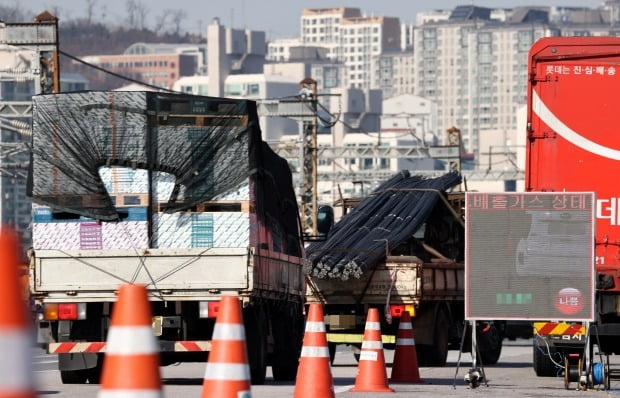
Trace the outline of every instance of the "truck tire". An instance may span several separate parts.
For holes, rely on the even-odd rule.
[[[359,363],[361,353],[361,349],[362,345],[360,344],[354,343],[356,344],[351,344],[351,348],[355,361]]]
[[[419,366],[427,366],[440,367],[445,366],[448,354],[449,336],[450,321],[445,309],[439,309],[436,315],[434,331],[434,341],[432,345],[416,345],[416,350],[418,358],[418,362]]]
[[[337,348],[337,344],[335,343],[328,342],[328,348],[330,359],[330,365],[333,365],[335,358]]]
[[[89,369],[82,369],[78,370],[61,370],[60,372],[61,380],[63,384],[84,384],[87,382]]]
[[[272,331],[274,339],[274,350],[271,363],[273,377],[275,381],[292,381],[296,378],[303,337],[303,319],[300,311],[299,316],[283,314],[279,314],[272,319]]]
[[[88,383],[91,384],[100,384],[103,367],[104,354],[97,354],[97,365],[93,368],[88,369],[87,372]]]
[[[503,337],[501,332],[496,325],[490,324],[488,330],[483,332],[479,332],[478,337],[478,342],[480,349],[480,359],[483,365],[493,365],[497,363],[500,357],[502,349],[502,343]]]
[[[244,309],[244,317],[248,355],[248,360],[250,369],[251,383],[256,385],[260,385],[264,384],[266,376],[267,360],[267,334],[266,315],[261,307],[256,306]]]
[[[85,384],[88,380],[89,375],[91,368],[97,366],[97,361],[98,355],[89,353],[78,353],[74,354],[58,354],[58,367],[61,374],[61,380],[63,384]]]
[[[551,356],[556,354],[558,352],[553,348],[551,346],[547,352],[547,345],[542,345],[539,343],[536,337],[533,342],[533,366],[535,373],[538,377],[557,377],[559,369],[552,361]]]

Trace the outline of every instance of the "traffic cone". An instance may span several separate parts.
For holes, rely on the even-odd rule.
[[[423,381],[420,377],[411,319],[408,311],[404,311],[401,316],[397,337],[391,376],[390,381],[393,382],[420,383]]]
[[[380,328],[379,313],[377,308],[371,308],[368,312],[358,366],[358,371],[354,387],[349,390],[352,392],[395,392],[388,385],[386,368]]]
[[[333,386],[333,382],[330,365],[330,357],[327,342],[326,332],[322,308],[321,304],[310,304],[308,316],[306,324],[302,350],[297,375],[294,393],[294,398],[334,398],[335,394]]]
[[[124,284],[119,288],[118,299],[112,311],[111,325],[108,334],[100,388],[98,398],[136,398],[140,397],[159,398],[163,396],[159,368],[159,349],[152,328],[152,317],[146,287],[142,285]]]
[[[245,338],[245,332],[239,298],[232,296],[226,296],[221,298],[212,338],[212,344],[207,363],[201,398],[249,398],[251,394],[251,381]]]
[[[0,235],[0,301],[2,305],[0,309],[0,366],[0,398],[35,398],[34,380],[32,367],[30,323],[28,317],[26,304],[23,298],[22,288],[19,278],[18,270],[19,262],[19,242],[17,236],[12,229],[3,226]]]

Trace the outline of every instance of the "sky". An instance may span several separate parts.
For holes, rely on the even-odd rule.
[[[434,9],[451,9],[458,5],[472,4],[477,6],[499,8],[509,8],[528,5],[586,7],[596,8],[603,2],[600,0],[436,0],[431,2],[416,0],[234,0],[134,0],[147,8],[146,21],[147,28],[155,24],[156,19],[168,10],[184,10],[186,14],[183,30],[193,33],[204,32],[207,26],[217,16],[225,27],[242,28],[265,31],[268,39],[298,37],[300,17],[302,8],[337,7],[343,6],[360,8],[364,15],[380,15],[400,18],[401,22],[415,23],[415,15],[419,12]],[[46,9],[56,13],[61,25],[63,19],[72,19],[86,16],[87,3],[93,3],[93,16],[107,24],[118,24],[127,19],[127,0],[0,0],[0,5],[18,7],[25,11],[30,10],[37,14]]]

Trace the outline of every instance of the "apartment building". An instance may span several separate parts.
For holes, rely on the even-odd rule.
[[[545,13],[541,13],[536,9],[515,10],[505,22],[492,19],[490,9],[471,6],[456,7],[447,21],[429,22],[416,28],[414,50],[415,68],[413,93],[435,102],[438,107],[438,127],[441,132],[452,126],[458,126],[466,150],[475,154],[479,153],[479,134],[483,129],[510,130],[517,126],[516,116],[518,107],[526,103],[527,55],[532,44],[541,37],[559,34],[548,23]]]
[[[398,28],[392,28],[397,19],[364,15],[358,8],[328,8],[306,9],[302,12],[300,44],[324,46],[330,59],[342,61],[342,84],[346,87],[381,90],[385,99],[410,93],[428,99],[437,105],[437,135],[454,125],[461,129],[462,138],[466,151],[480,155],[480,133],[486,131],[508,131],[517,129],[517,111],[526,102],[527,55],[532,44],[540,38],[547,36],[620,35],[620,1],[603,1],[601,8],[536,6],[508,8],[489,8],[470,5],[456,7],[449,10],[431,10],[417,14],[415,27],[404,23]],[[411,45],[403,41],[413,40]]]
[[[347,18],[342,21],[342,47],[344,62],[349,71],[346,75],[348,86],[364,89],[372,88],[371,75],[374,58],[387,51],[394,50],[400,50],[400,24],[398,18],[380,17],[359,17],[357,18]]]
[[[267,50],[266,61],[271,62],[285,62],[291,59],[291,52],[293,48],[305,47],[301,44],[301,39],[297,38],[291,39],[281,39],[269,42],[267,45]]]
[[[371,69],[371,87],[379,89],[383,92],[384,98],[390,98],[396,96],[413,93],[414,91],[414,76],[415,66],[413,49],[406,51],[389,51],[372,58],[373,66]]]
[[[528,52],[534,42],[543,37],[552,36],[620,35],[620,28],[611,23],[611,13],[606,9],[573,8],[559,7],[523,7],[496,10],[472,6],[462,6],[454,8],[448,17],[433,19],[437,12],[432,12],[428,18],[420,18],[426,22],[415,29],[414,57],[415,65],[413,93],[436,102],[438,109],[439,131],[457,125],[461,130],[463,142],[467,151],[479,156],[481,151],[480,134],[485,131],[507,132],[516,129],[518,109],[526,103]]]
[[[348,18],[357,18],[362,16],[360,9],[356,8],[339,7],[337,8],[312,8],[304,9],[301,16],[300,37],[301,43],[305,45],[319,45],[328,48],[328,55],[331,59],[342,60],[343,54],[341,44],[342,31],[341,26],[343,19]]]
[[[310,8],[302,10],[301,23],[301,35],[300,40],[303,45],[315,45],[322,46],[328,49],[328,58],[342,62],[345,68],[344,79],[344,84],[349,87],[364,89],[374,88],[372,71],[374,66],[374,57],[389,51],[400,51],[402,40],[409,42],[411,38],[412,30],[402,27],[398,18],[381,16],[363,16],[359,8],[339,8]]]

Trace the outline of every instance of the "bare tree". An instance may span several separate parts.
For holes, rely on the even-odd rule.
[[[99,21],[103,24],[105,24],[107,17],[107,8],[105,3],[104,3],[101,8],[101,21]]]
[[[187,16],[187,14],[185,10],[181,9],[177,9],[175,10],[171,10],[171,15],[172,23],[174,27],[174,29],[173,33],[177,35],[180,35],[181,25],[183,21]]]
[[[21,8],[19,2],[18,4],[17,0],[13,6],[8,6],[0,5],[0,20],[6,22],[21,22],[25,20],[24,12]]]
[[[136,13],[138,28],[142,30],[146,28],[146,21],[148,13],[148,7],[142,2],[137,0],[135,3],[136,3]]]
[[[136,12],[137,5],[135,0],[128,0],[125,5],[127,13],[127,20],[128,28],[132,29],[136,28],[136,23],[137,19]]]
[[[62,15],[63,18],[64,16],[64,15],[59,6],[53,6],[50,11],[52,15],[53,15],[60,20]],[[71,12],[67,13],[67,19],[69,19],[69,15],[70,13]]]
[[[126,3],[126,9],[128,14],[127,19],[128,24],[128,28],[133,29],[139,29],[141,30],[145,28],[145,24],[148,11],[148,7],[142,2],[138,0],[128,0]]]
[[[93,16],[94,10],[96,4],[96,0],[86,0],[86,20],[87,24],[91,24]]]
[[[156,34],[161,34],[165,27],[167,23],[168,16],[168,12],[166,9],[162,14],[156,17],[155,24],[153,30]]]

